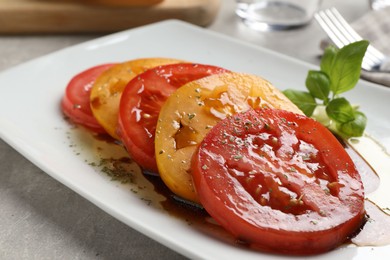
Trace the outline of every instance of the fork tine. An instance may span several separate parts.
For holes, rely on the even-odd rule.
[[[349,38],[351,37],[345,37],[349,35],[345,33],[345,30],[341,30],[336,18],[331,14],[329,10],[324,10],[326,11],[321,11],[315,14],[315,18],[331,39],[335,45],[339,48],[341,48],[346,45],[355,41],[356,40]],[[375,66],[375,62],[373,61],[369,58],[365,56],[362,66],[365,69],[369,69],[373,66]]]
[[[332,20],[340,30],[344,32],[344,35],[348,38],[350,42],[354,42],[357,41],[362,40],[362,37],[356,33],[356,32],[341,15],[338,11],[338,10],[334,8],[331,8],[325,11]]]
[[[362,38],[348,23],[335,8],[332,8],[328,11],[330,16],[334,17],[334,22],[338,24],[342,30],[346,33],[344,34],[351,42],[363,40],[362,39]],[[384,55],[375,48],[374,47],[370,45],[367,51],[367,55],[369,55],[370,59],[376,62],[380,62],[384,57]]]
[[[347,43],[351,43],[357,41],[362,40],[362,37],[356,33],[356,31],[352,28],[335,8],[330,8],[332,9],[326,10],[324,11],[329,18],[329,19],[345,38]],[[371,50],[367,50],[364,62],[365,62],[372,66],[381,61],[379,60]]]
[[[362,40],[362,38],[348,23],[334,7],[330,9],[321,11],[315,14],[315,18],[320,25],[338,48],[342,48],[343,46],[356,41]],[[385,57],[382,53],[370,45],[368,48],[363,61],[362,67],[365,69],[369,69],[379,64]]]
[[[342,48],[343,46],[347,44],[346,39],[341,37],[342,35],[334,25],[329,19],[327,15],[323,12],[325,11],[321,11],[315,14],[315,18],[320,25],[338,48]]]

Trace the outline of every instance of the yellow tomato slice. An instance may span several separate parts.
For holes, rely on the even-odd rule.
[[[100,75],[94,82],[91,90],[90,99],[91,109],[94,116],[102,127],[106,130],[106,132],[114,138],[119,140],[119,138],[116,132],[117,130],[118,112],[121,95],[128,82],[139,74],[151,68],[166,64],[179,63],[179,60],[164,58],[145,58],[143,59],[138,59],[129,61],[115,65]]]
[[[209,130],[220,120],[239,112],[247,111],[252,108],[267,107],[281,109],[303,114],[295,105],[270,83],[262,78],[253,75],[237,73],[225,73],[206,77],[186,84],[173,93],[167,100],[161,109],[156,130],[155,141],[156,160],[160,176],[164,182],[173,193],[189,201],[199,202],[191,177],[191,158],[197,146],[203,139]]]

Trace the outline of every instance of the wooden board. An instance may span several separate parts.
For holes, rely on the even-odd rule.
[[[0,34],[47,33],[79,33],[92,32],[90,33],[113,32],[168,19],[177,19],[189,22],[201,26],[205,26],[211,23],[217,14],[220,4],[220,0],[164,0],[160,3],[152,5],[140,7],[131,6],[123,7],[93,4],[88,4],[79,0],[0,0]]]

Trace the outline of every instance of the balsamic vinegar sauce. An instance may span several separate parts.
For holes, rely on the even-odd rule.
[[[68,139],[71,143],[70,146],[77,155],[85,157],[85,161],[98,172],[108,175],[113,180],[129,185],[131,191],[149,206],[157,208],[168,214],[184,221],[192,227],[212,237],[236,246],[246,246],[245,243],[237,240],[215,222],[201,206],[183,201],[172,193],[165,185],[158,175],[146,172],[142,172],[136,163],[132,161],[123,147],[110,137],[103,135],[94,135],[82,128],[76,127],[67,133]],[[357,246],[379,246],[390,245],[390,192],[386,191],[390,188],[390,156],[383,147],[370,136],[366,135],[360,138],[354,138],[342,143],[344,147],[351,157],[360,173],[365,190],[366,200],[365,199],[366,220],[360,231],[348,241]]]
[[[242,246],[246,247],[246,244],[236,239],[211,218],[209,214],[199,205],[186,202],[175,196],[163,182],[159,176],[153,173],[147,172],[143,172],[139,167],[129,156],[123,146],[118,144],[113,138],[107,135],[93,134],[84,128],[75,126],[72,130],[67,132],[68,140],[73,151],[78,156],[82,156],[83,160],[95,170],[98,174],[102,174],[108,176],[113,181],[123,184],[132,193],[148,206],[153,207],[160,210],[166,214],[179,219],[200,232],[224,242],[237,246]]]

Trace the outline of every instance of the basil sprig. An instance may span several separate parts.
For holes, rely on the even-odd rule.
[[[365,39],[345,46],[340,49],[330,45],[325,51],[320,63],[320,70],[309,70],[305,84],[308,91],[301,91],[289,89],[282,92],[304,112],[306,116],[312,117],[322,123],[335,133],[345,138],[362,136],[367,122],[367,118],[362,112],[358,111],[358,106],[351,105],[349,101],[339,95],[354,88],[360,77],[362,60],[369,44]]]

